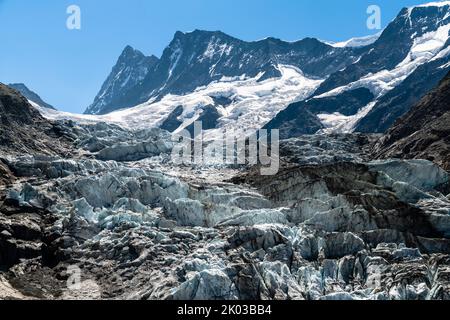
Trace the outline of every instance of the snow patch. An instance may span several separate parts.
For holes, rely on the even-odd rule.
[[[346,116],[339,113],[327,114],[319,114],[317,115],[320,120],[325,127],[326,128],[321,130],[317,133],[321,134],[341,133],[353,132],[358,122],[368,114],[373,108],[376,105],[377,101],[373,101],[366,106],[362,108],[354,115],[350,116]]]
[[[382,33],[382,31],[376,34],[363,37],[358,37],[352,38],[346,41],[334,43],[335,42],[325,42],[325,43],[337,48],[346,48],[353,47],[353,48],[366,46],[370,45],[374,43],[378,40]]]

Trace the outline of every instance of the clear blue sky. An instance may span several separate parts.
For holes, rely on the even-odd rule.
[[[0,69],[0,81],[5,83],[22,82],[41,95],[44,100],[62,110],[80,113],[90,104],[124,47],[128,44],[148,54],[160,55],[177,30],[188,31],[196,29],[219,30],[244,40],[256,40],[270,36],[288,40],[297,40],[308,36],[333,41],[339,41],[356,36],[361,36],[376,33],[366,27],[368,5],[375,4],[381,6],[383,27],[395,17],[402,7],[427,2],[426,0],[261,0],[53,0],[32,1],[28,0],[0,0],[0,28],[1,32]],[[71,30],[66,29],[66,8],[73,3],[81,7],[82,30]]]

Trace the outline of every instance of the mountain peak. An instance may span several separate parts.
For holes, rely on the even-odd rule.
[[[129,45],[127,45],[122,52],[122,55],[128,55],[136,53],[138,53],[143,54],[138,50]]]
[[[29,90],[25,84],[23,83],[11,83],[13,84],[9,84],[8,86],[13,88],[17,90],[21,89],[24,90]]]
[[[20,92],[24,97],[42,107],[50,109],[56,110],[56,108],[42,100],[40,96],[36,93],[28,88],[25,84],[21,83],[12,83],[14,84],[9,84],[8,86]]]
[[[367,46],[372,44],[377,41],[380,36],[381,36],[382,32],[378,32],[378,33],[371,35],[360,37],[355,37],[345,41],[339,42],[324,42],[334,47],[342,48],[347,47],[357,48]]]
[[[174,36],[172,42],[178,40],[186,40],[190,41],[202,39],[209,39],[215,37],[219,37],[225,40],[236,41],[240,41],[240,40],[227,34],[223,32],[218,30],[216,31],[211,31],[207,30],[195,29],[195,30],[188,32],[177,31]]]
[[[96,99],[95,108],[90,108],[85,112],[94,114],[111,112],[120,108],[132,107],[147,101],[152,98],[158,99],[168,94],[181,95],[224,78],[233,78],[237,77],[256,78],[261,81],[282,76],[278,65],[291,65],[302,70],[305,75],[315,78],[322,78],[356,61],[357,57],[348,49],[334,48],[321,42],[314,38],[308,38],[295,42],[288,42],[272,37],[257,41],[244,41],[233,37],[221,31],[209,31],[197,29],[189,32],[176,31],[173,39],[164,51],[161,57],[147,73],[137,81],[133,81],[134,87],[128,87],[129,83],[125,83],[129,90],[121,90],[126,86],[118,83],[117,86],[110,86],[111,82],[117,82],[117,75],[122,76],[121,70],[137,65],[143,57],[142,53],[134,51],[131,47],[127,47],[115,68]],[[112,103],[109,99],[118,100]]]
[[[152,68],[158,63],[159,59],[155,55],[146,56],[140,51],[129,45],[127,45],[122,52],[106,81],[104,82],[100,91],[96,97],[92,105],[88,107],[85,113],[90,114],[100,114],[112,111],[108,108],[120,108],[124,106],[124,103],[121,99],[123,95],[141,82]]]
[[[154,55],[147,56],[139,50],[132,47],[133,46],[127,45],[122,52],[119,58],[120,61],[120,58],[131,59],[143,59],[145,58],[153,60],[158,60],[158,58]]]
[[[127,45],[122,52],[120,56],[119,61],[121,58],[128,59],[140,59],[146,56],[140,51],[136,49],[129,45]]]
[[[442,7],[449,6],[450,8],[450,1],[444,0],[446,1],[435,1],[417,5],[407,8],[407,10],[411,11],[417,8],[421,8],[438,7]]]
[[[198,29],[194,29],[194,30],[190,32],[187,32],[184,34],[189,35],[197,35],[201,34],[206,35],[221,35],[230,36],[225,33],[219,30],[208,30]]]
[[[124,49],[123,51],[125,52],[134,51],[134,49],[131,45],[127,45]]]

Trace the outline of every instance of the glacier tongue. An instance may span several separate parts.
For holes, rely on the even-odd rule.
[[[448,174],[429,162],[392,160],[367,162],[366,148],[371,139],[363,135],[315,135],[282,141],[280,149],[285,164],[277,176],[261,177],[254,168],[200,167],[193,169],[175,167],[161,149],[156,155],[151,151],[143,161],[105,161],[92,159],[103,149],[169,138],[163,131],[152,129],[131,131],[109,124],[73,125],[80,153],[71,159],[31,156],[8,159],[8,165],[21,179],[7,188],[3,206],[12,218],[0,214],[0,244],[25,259],[11,263],[16,275],[24,277],[31,273],[45,276],[43,282],[51,281],[58,290],[39,293],[47,298],[196,299],[448,299],[449,285],[446,281],[450,240],[450,187]],[[83,279],[81,288],[67,287],[63,280],[74,267],[79,268]],[[25,280],[18,289],[28,293],[43,284]],[[41,246],[46,265],[40,268],[33,259],[41,254]],[[0,280],[7,285],[12,280],[1,274]],[[17,230],[27,230],[19,240]]]

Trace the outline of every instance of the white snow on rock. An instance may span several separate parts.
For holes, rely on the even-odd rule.
[[[322,98],[336,96],[348,91],[357,89],[363,87],[369,89],[375,96],[376,101],[400,84],[420,66],[424,64],[444,57],[450,54],[449,48],[444,47],[449,38],[450,24],[440,26],[437,30],[425,34],[420,37],[415,39],[410,51],[406,56],[404,60],[391,70],[383,70],[374,74],[370,73],[358,80],[344,86],[338,87],[326,93],[317,96],[314,98]],[[358,111],[357,114],[350,116],[345,116],[339,113],[317,115],[326,128],[322,132],[353,132],[355,126],[360,119],[369,113],[376,103],[372,102]]]
[[[376,42],[382,33],[383,32],[380,32],[373,35],[366,36],[362,37],[357,37],[341,42],[331,42],[329,41],[325,42],[325,43],[337,48],[345,48],[354,47],[352,48],[367,46],[372,44]]]
[[[409,8],[408,10],[410,15],[415,8],[432,7],[439,7],[450,6],[450,1],[433,1],[435,2],[431,2],[414,6]]]
[[[414,40],[414,43],[405,59],[392,70],[383,70],[374,74],[369,74],[358,80],[347,85],[336,88],[330,91],[315,97],[320,98],[336,96],[344,92],[363,87],[367,88],[378,98],[384,95],[402,82],[410,75],[421,65],[430,61],[437,56],[441,57],[446,49],[442,50],[449,37],[450,24],[447,24]]]
[[[279,78],[274,78],[259,82],[261,74],[254,78],[223,79],[200,88],[187,95],[168,95],[158,102],[150,101],[132,108],[118,111],[105,115],[100,116],[73,114],[65,112],[44,109],[34,105],[45,117],[56,120],[69,119],[82,123],[97,122],[104,122],[116,124],[126,128],[137,129],[159,127],[178,106],[183,106],[183,113],[178,119],[183,122],[180,129],[185,128],[197,119],[203,110],[203,107],[214,104],[214,98],[228,98],[232,104],[216,107],[221,115],[217,129],[207,133],[211,137],[220,133],[221,129],[233,130],[238,134],[244,130],[256,130],[260,128],[291,103],[306,98],[324,81],[320,79],[311,79],[304,76],[301,70],[291,66],[279,65],[279,69],[283,75]]]
[[[331,114],[319,114],[317,115],[320,120],[325,127],[325,128],[319,131],[318,134],[342,133],[346,133],[353,132],[355,127],[359,120],[365,117],[375,105],[376,105],[377,101],[373,101],[366,106],[362,108],[354,115],[346,116],[338,112]]]

